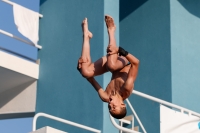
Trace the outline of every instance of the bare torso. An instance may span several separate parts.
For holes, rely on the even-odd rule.
[[[107,86],[105,91],[108,95],[109,96],[112,94],[110,93],[117,92],[122,96],[123,100],[125,100],[128,96],[127,97],[127,92],[124,92],[123,88],[122,87],[124,84],[127,78],[129,70],[131,66],[132,65],[128,65],[126,66],[122,69],[117,71],[115,71],[112,73],[112,77],[110,82]]]

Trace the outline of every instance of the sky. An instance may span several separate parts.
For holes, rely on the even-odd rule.
[[[28,133],[32,131],[32,122],[33,118],[22,118],[18,119],[10,119],[0,120],[0,133]],[[28,40],[20,34],[17,30],[17,29],[14,23],[12,6],[11,5],[4,2],[0,1],[0,29],[11,33],[19,37]],[[39,12],[39,0],[9,0],[11,1],[21,5],[35,11]],[[17,41],[14,39],[1,34],[0,32],[0,43],[13,43],[17,45],[23,42]],[[17,47],[16,48],[17,50]]]

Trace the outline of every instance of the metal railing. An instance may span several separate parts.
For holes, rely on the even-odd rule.
[[[145,129],[138,116],[137,115],[137,114],[133,108],[129,100],[127,98],[126,101],[128,104],[130,108],[133,113],[134,116],[138,122],[144,133],[147,133]]]
[[[135,90],[133,90],[132,93],[139,96],[150,100],[161,104],[164,105],[171,107],[175,109],[181,110],[179,111],[182,112],[186,112],[190,115],[194,115],[195,116],[200,117],[200,114],[190,110],[177,105],[171,103],[152,96],[139,92]],[[114,126],[120,130],[131,133],[139,133],[139,132],[119,126],[111,115],[110,116],[111,122],[112,122]],[[144,133],[147,133],[142,124],[140,121],[140,120],[133,108],[128,99],[126,99],[127,102],[138,122]]]
[[[138,116],[137,115],[137,114],[133,108],[129,100],[127,98],[126,101],[128,104],[134,116],[138,122],[144,133],[147,133],[145,129]],[[115,127],[122,131],[128,132],[131,133],[139,133],[139,132],[129,129],[123,127],[118,125],[112,116],[110,115],[111,122],[112,122]]]
[[[33,43],[20,38],[10,33],[0,29],[0,33],[15,39],[19,41],[23,42],[27,44],[32,45],[39,49],[40,49],[43,47],[39,45],[36,45]]]
[[[133,90],[132,93],[139,96],[150,100],[161,104],[164,105],[174,108],[180,110],[180,112],[186,112],[190,115],[194,115],[195,116],[200,117],[200,114],[196,112],[190,110],[177,105],[171,103],[160,99],[158,98],[156,98],[152,96],[145,94],[135,90]]]
[[[43,113],[38,113],[34,116],[33,121],[33,125],[32,130],[35,131],[36,129],[36,122],[38,118],[39,117],[43,116],[44,117],[55,120],[60,122],[74,126],[80,128],[91,131],[91,132],[100,133],[101,133],[101,131],[90,127],[86,126],[73,122],[67,120],[57,117],[47,114]]]
[[[1,0],[4,2],[11,5],[16,4],[14,2],[7,0]],[[43,15],[38,13],[39,17],[43,17]],[[36,13],[37,13],[37,12],[36,11]]]
[[[20,38],[6,31],[0,29],[0,33],[15,39],[19,41],[23,42],[27,44],[32,45],[39,49],[43,49],[41,48],[43,47],[37,44],[35,44],[33,43]],[[15,3],[8,0],[3,0],[1,1],[11,5],[15,4]],[[43,17],[43,15],[38,13],[38,15],[39,17]]]
[[[111,121],[116,128],[125,132],[132,133],[141,133],[124,127],[118,125],[112,116],[110,114],[110,117]]]

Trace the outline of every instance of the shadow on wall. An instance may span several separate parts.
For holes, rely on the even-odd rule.
[[[40,0],[40,5],[41,5],[48,0]]]
[[[0,94],[0,109],[9,102],[23,91],[33,83],[36,81],[34,80],[35,81],[31,81],[19,86],[18,86],[14,88],[12,88],[1,93]]]
[[[197,17],[199,17],[200,19],[200,1],[198,0],[178,0],[179,3],[189,12]]]
[[[134,11],[137,9],[146,2],[149,0],[120,0],[120,4],[119,2],[120,6],[120,21],[121,21]]]

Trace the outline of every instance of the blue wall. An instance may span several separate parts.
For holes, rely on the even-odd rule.
[[[188,1],[190,0],[181,0],[175,1],[171,0],[170,6],[171,18],[171,54],[172,60],[171,58],[172,70],[172,102],[174,103],[190,109],[197,112],[200,112],[200,108],[199,104],[200,98],[199,96],[200,92],[200,81],[199,83],[200,75],[200,44],[199,46],[200,38],[200,31],[199,33],[200,25],[200,11],[199,13],[200,5],[200,1],[198,0]]]
[[[168,0],[139,0],[135,1],[129,0],[124,1],[120,1],[120,46],[124,47],[129,52],[136,56],[140,61],[138,76],[135,83],[135,90],[157,97],[167,101],[171,102],[171,62],[170,39],[170,9]],[[159,123],[160,125],[159,104],[150,101],[140,97],[133,95],[129,98],[147,132],[152,133],[160,133]]]
[[[0,43],[0,50],[7,52],[10,54],[12,54],[21,58],[27,59],[28,60],[33,61],[35,62],[38,58],[37,59],[38,53],[38,49],[36,47],[26,44],[23,43],[18,41],[19,40],[13,40],[15,39],[5,36],[3,37],[2,38],[7,41],[4,41],[4,43]]]
[[[38,82],[37,101],[37,105],[36,112],[43,112],[69,120],[95,128],[107,132],[113,132],[112,127],[107,126],[104,122],[110,122],[108,115],[107,104],[101,101],[97,93],[93,88],[79,73],[76,69],[77,61],[81,54],[82,44],[82,34],[81,23],[85,16],[88,18],[89,26],[90,31],[94,34],[91,40],[91,50],[92,60],[94,61],[105,55],[105,46],[108,42],[105,44],[104,37],[108,35],[104,30],[105,26],[104,17],[104,1],[98,1],[88,0],[84,1],[80,0],[73,1],[59,0],[41,0],[40,5],[40,12],[45,16],[40,21],[40,43],[43,48],[39,53],[39,58],[41,59],[40,70],[40,78]],[[36,128],[39,128],[47,125],[69,132],[79,132],[83,133],[88,131],[69,126],[40,117]],[[109,78],[109,75],[95,77],[101,86],[105,88],[105,78]],[[115,1],[110,1],[111,5]]]
[[[140,65],[138,77],[135,84],[135,90],[137,90],[187,108],[200,113],[200,107],[197,106],[200,99],[199,95],[200,91],[199,74],[200,76],[200,61],[198,58],[200,55],[199,37],[200,21],[200,14],[199,10],[200,4],[198,0],[193,1],[181,0],[176,1],[172,0],[158,1],[160,0],[151,0],[133,1],[130,0],[126,1],[120,1],[120,45],[127,49],[137,57],[140,59]],[[133,94],[130,98],[147,131],[148,132],[159,133],[160,131],[159,126],[154,126],[159,124],[159,105],[138,97]]]

